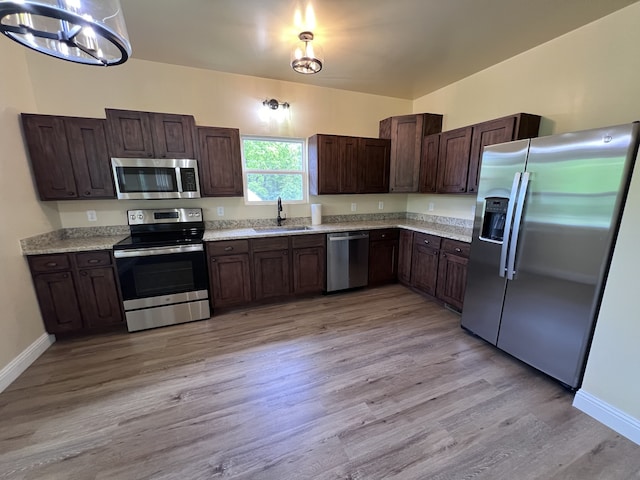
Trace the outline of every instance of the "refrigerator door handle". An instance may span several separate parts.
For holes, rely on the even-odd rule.
[[[509,240],[511,237],[511,229],[513,220],[514,206],[520,183],[522,172],[515,172],[511,192],[509,198],[509,203],[508,203],[504,229],[504,236],[501,249],[499,268],[499,276],[504,278],[507,271],[507,255],[509,247]]]
[[[507,279],[514,280],[516,274],[515,269],[516,252],[518,241],[519,233],[523,212],[525,200],[528,188],[530,173],[525,171],[522,175],[521,185],[516,206],[516,211],[514,216],[513,231],[511,235],[509,250],[509,255],[507,269]]]

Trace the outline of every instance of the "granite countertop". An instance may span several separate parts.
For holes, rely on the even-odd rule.
[[[353,221],[307,226],[307,230],[289,230],[275,231],[254,230],[252,227],[216,229],[206,229],[204,236],[204,241],[212,241],[246,239],[287,235],[301,235],[319,233],[327,233],[356,230],[366,230],[398,227],[422,233],[432,234],[442,237],[469,243],[471,239],[471,228],[464,226],[406,219],[390,219],[388,220]],[[63,231],[53,232],[22,240],[21,245],[23,255],[32,255],[62,253],[111,249],[113,245],[128,235],[121,233],[114,235],[91,235],[91,230],[86,230],[85,234],[78,234],[79,229],[69,229],[74,231],[73,236],[69,236]]]

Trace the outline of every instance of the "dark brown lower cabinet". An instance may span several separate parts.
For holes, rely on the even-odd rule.
[[[438,269],[439,249],[430,246],[414,242],[412,254],[411,286],[421,291],[430,295],[435,296],[438,277]]]
[[[381,285],[395,282],[397,278],[398,266],[398,245],[399,233],[397,229],[384,229],[382,230],[372,230],[369,234],[369,263],[368,280],[369,286]]]
[[[210,296],[212,306],[220,308],[245,304],[250,302],[252,298],[251,289],[251,282],[248,240],[212,242],[207,243],[207,251],[209,262]]]
[[[459,310],[462,310],[466,283],[469,249],[470,245],[465,243],[447,239],[443,239],[439,256],[438,281],[436,295],[440,300],[455,307]]]
[[[29,263],[42,316],[47,332],[54,334],[88,332],[124,324],[124,320],[114,267],[110,250],[69,254],[58,254],[29,256]]]
[[[398,281],[404,285],[410,285],[411,279],[411,269],[412,259],[413,239],[414,233],[411,231],[402,229],[399,234],[398,270]]]
[[[325,242],[326,236],[322,234],[295,236],[291,237],[292,255],[293,262],[292,266],[293,292],[295,294],[321,293],[325,287],[325,277],[326,255]]]

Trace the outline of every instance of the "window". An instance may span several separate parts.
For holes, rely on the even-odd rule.
[[[293,139],[243,136],[242,140],[245,201],[248,204],[273,203],[279,198],[290,203],[307,203],[307,183],[305,155],[305,141],[301,139]]]

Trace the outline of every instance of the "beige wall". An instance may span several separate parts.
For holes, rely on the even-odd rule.
[[[34,194],[30,171],[24,149],[19,119],[19,112],[35,110],[35,103],[25,60],[25,48],[3,39],[0,43],[0,56],[3,66],[3,73],[0,77],[0,143],[2,147],[0,155],[0,216],[2,220],[0,231],[0,332],[0,370],[45,332],[41,319],[26,262],[20,251],[19,239],[58,228],[60,223],[55,205],[46,206],[38,202]]]
[[[517,112],[537,113],[543,116],[542,134],[549,134],[623,123],[640,119],[640,55],[636,52],[640,41],[640,2],[575,31],[415,101],[414,111],[445,111],[444,128],[450,129]],[[637,167],[598,321],[583,386],[584,390],[635,418],[640,420],[640,382],[636,381],[640,367],[640,324],[633,286],[636,282],[640,264],[636,242],[640,235],[640,168]],[[430,201],[438,202],[438,196],[409,196],[409,211],[424,211]],[[470,215],[473,199],[457,200],[457,210],[460,216]]]

